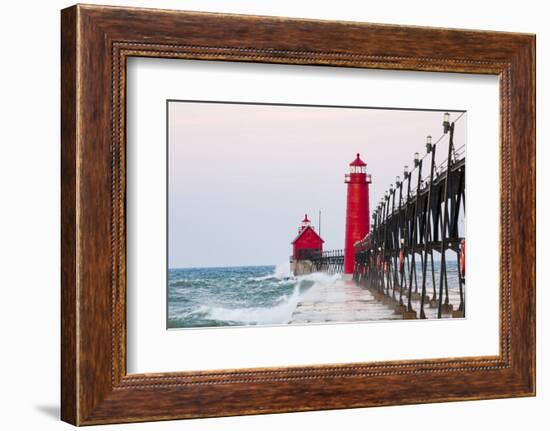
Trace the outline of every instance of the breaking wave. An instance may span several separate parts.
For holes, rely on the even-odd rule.
[[[213,320],[237,323],[246,324],[283,324],[288,323],[299,301],[300,295],[300,286],[296,285],[291,295],[283,295],[275,305],[268,307],[251,307],[239,308],[207,307],[202,310],[207,318]]]
[[[169,295],[168,325],[173,328],[188,327],[285,324],[289,322],[299,302],[309,289],[318,284],[333,284],[340,276],[321,273],[314,273],[297,277],[292,274],[288,263],[268,267],[253,267],[169,270]]]

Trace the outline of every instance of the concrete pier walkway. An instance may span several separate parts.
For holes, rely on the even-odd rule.
[[[402,315],[394,313],[394,307],[386,304],[378,299],[367,289],[360,288],[353,281],[339,280],[329,284],[315,284],[304,295],[293,314],[289,323],[310,323],[343,322],[395,319],[402,319]]]

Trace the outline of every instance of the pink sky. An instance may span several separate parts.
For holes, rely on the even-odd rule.
[[[342,248],[344,243],[345,193],[344,175],[358,151],[366,163],[368,172],[372,174],[371,195],[371,208],[375,207],[381,196],[402,172],[405,163],[412,167],[414,151],[425,155],[425,135],[432,135],[435,142],[442,134],[443,112],[288,106],[169,102],[169,268],[277,264],[288,261],[291,249],[290,244],[305,213],[309,214],[317,228],[318,210],[322,211],[322,234],[326,249]],[[465,144],[466,120],[465,114],[456,124],[455,147]],[[446,158],[447,142],[446,137],[438,147],[438,161]],[[461,114],[451,113],[452,120]]]

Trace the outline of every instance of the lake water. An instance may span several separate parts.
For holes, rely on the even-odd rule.
[[[318,273],[295,277],[290,274],[288,264],[283,265],[204,268],[168,269],[168,328],[177,328],[259,325],[281,325],[289,323],[300,300],[308,290],[318,282],[325,287],[339,280],[341,276]],[[456,261],[447,261],[451,304],[458,306],[458,280],[456,274],[457,268]],[[432,289],[430,272],[427,281],[427,293],[431,296]],[[435,261],[436,287],[439,282],[439,263]],[[417,266],[419,289],[421,286],[421,266]],[[372,320],[380,319],[379,314],[373,313]]]

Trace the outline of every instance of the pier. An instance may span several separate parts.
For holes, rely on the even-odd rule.
[[[316,286],[306,293],[293,316],[293,322],[319,322],[390,319],[463,318],[465,314],[466,248],[464,225],[460,219],[465,217],[465,146],[457,147],[453,144],[455,123],[450,121],[449,114],[445,113],[443,123],[443,134],[435,143],[429,135],[426,140],[426,152],[424,157],[415,152],[413,169],[404,166],[403,177],[396,176],[395,184],[391,184],[372,214],[372,222],[364,222],[364,214],[369,214],[368,187],[372,180],[359,156],[350,165],[350,174],[345,176],[348,187],[348,208],[346,224],[346,249],[322,251],[322,246],[307,254],[308,270],[343,274],[343,278],[332,287]],[[443,162],[436,164],[436,150],[446,156]],[[300,266],[297,258],[303,250],[294,253],[295,267]],[[356,232],[362,232],[359,238]]]
[[[352,280],[345,280],[341,279],[332,284],[317,284],[310,288],[298,304],[289,323],[306,323],[349,322],[355,321],[401,319],[400,315],[396,314],[391,304],[384,303],[376,293],[360,287]]]

